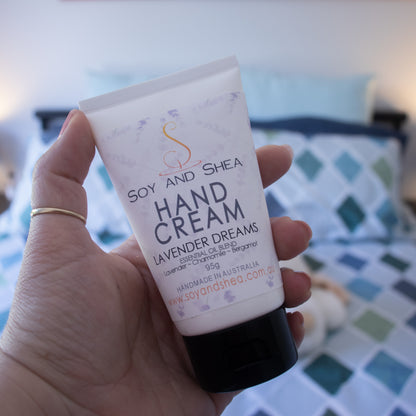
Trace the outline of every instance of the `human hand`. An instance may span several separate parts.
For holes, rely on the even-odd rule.
[[[236,393],[211,394],[201,389],[195,380],[184,344],[169,316],[138,245],[133,236],[111,253],[104,253],[92,240],[85,226],[79,219],[65,215],[50,214],[33,217],[11,313],[0,343],[0,397],[6,398],[4,408],[13,410],[18,406],[31,414],[75,415],[194,415],[211,416],[220,414]],[[79,111],[73,111],[68,118],[60,138],[39,161],[34,172],[32,207],[60,207],[87,216],[87,198],[82,185],[94,155],[94,142],[87,118]],[[271,219],[276,250],[281,260],[296,256],[306,248],[311,236],[310,228],[306,224],[286,218]],[[290,166],[292,155],[286,147],[268,146],[257,151],[263,183],[266,187],[284,174]],[[282,272],[287,307],[294,307],[309,298],[310,280],[307,275],[284,268]],[[295,341],[299,345],[303,336],[302,317],[298,312],[287,316]]]

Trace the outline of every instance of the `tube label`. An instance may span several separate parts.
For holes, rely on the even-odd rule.
[[[158,105],[153,107],[146,104],[148,97],[129,104],[128,118],[123,110],[123,105],[118,106],[119,115],[109,127],[100,122],[99,111],[89,115],[99,151],[123,205],[150,269],[173,320],[178,321],[197,316],[264,293],[282,285],[271,229],[251,134],[244,94],[240,88],[210,96],[208,87],[203,96],[185,101],[179,98],[165,103],[161,94],[157,99]]]

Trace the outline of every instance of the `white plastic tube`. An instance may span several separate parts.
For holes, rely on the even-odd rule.
[[[249,350],[260,350],[265,357],[275,354],[252,342],[253,338],[260,339],[261,335],[248,336],[244,343],[232,330],[247,332],[246,324],[258,327],[258,319],[283,324],[285,337],[269,334],[290,351],[290,359],[282,358],[284,362],[296,360],[283,309],[284,293],[259,171],[251,135],[250,125],[237,60],[232,57],[80,102],[80,108],[88,118],[100,153],[170,315],[180,333],[184,336],[198,376],[207,390],[218,391],[231,390],[262,381],[262,377],[244,376],[252,381],[241,382],[241,370],[252,358]],[[207,375],[219,355],[232,349],[233,375],[226,384],[216,382],[216,376],[224,378],[223,370]],[[229,337],[239,339],[235,346],[231,340],[214,353],[212,363],[206,357],[224,336]],[[197,351],[201,347],[210,350],[201,354]]]

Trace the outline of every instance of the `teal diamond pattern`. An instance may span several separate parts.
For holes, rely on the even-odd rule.
[[[319,356],[310,364],[304,369],[305,373],[307,374],[324,389],[331,394],[336,394],[342,386],[352,375],[352,371],[334,358],[326,354],[323,354]]]
[[[365,369],[370,375],[377,379],[395,393],[399,394],[402,390],[408,379],[411,375],[413,371],[412,369],[398,361],[394,358],[385,352],[381,351],[368,363]]]
[[[116,234],[111,232],[106,229],[102,231],[98,234],[98,235],[101,241],[106,244],[110,244],[116,240],[120,240],[124,237],[123,236],[122,234]]]
[[[335,161],[335,165],[340,172],[349,182],[353,182],[356,177],[360,172],[362,168],[361,164],[356,161],[348,152],[343,152]]]
[[[390,199],[386,199],[376,212],[376,214],[379,219],[388,230],[391,231],[397,225],[399,221],[392,203]]]
[[[351,232],[355,231],[365,219],[365,214],[364,212],[354,198],[350,196],[348,196],[339,207],[336,211],[344,223]]]
[[[397,270],[401,272],[405,272],[410,266],[410,263],[396,256],[389,253],[386,253],[386,254],[382,256],[380,260],[385,263],[389,265]]]
[[[112,190],[113,186],[113,185],[106,169],[103,164],[98,168],[98,172],[107,190]]]
[[[316,272],[317,271],[325,266],[325,264],[312,256],[307,254],[302,255],[303,259],[307,264],[311,270]]]
[[[30,226],[31,217],[30,213],[31,213],[32,208],[30,203],[28,203],[23,211],[21,212],[20,217],[20,222],[23,228],[24,229],[28,231]]]
[[[300,156],[296,158],[295,162],[303,172],[307,178],[311,181],[313,181],[323,166],[323,164],[313,153],[306,149]]]
[[[391,188],[393,184],[393,174],[391,166],[389,164],[384,157],[380,157],[372,166],[372,168],[381,181],[387,189],[391,189]]]

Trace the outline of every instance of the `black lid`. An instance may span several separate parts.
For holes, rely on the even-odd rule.
[[[293,366],[297,360],[297,352],[287,320],[285,309],[281,307],[260,317],[226,329],[198,336],[185,336],[184,340],[193,365],[196,376],[202,388],[211,392],[223,392],[240,390],[264,382],[281,374]]]

